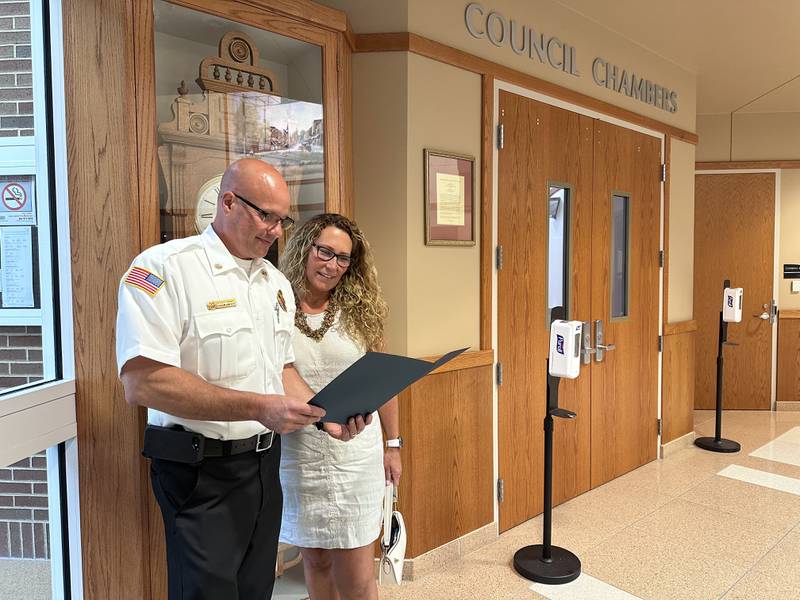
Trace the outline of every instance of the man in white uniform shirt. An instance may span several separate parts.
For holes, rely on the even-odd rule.
[[[231,165],[222,177],[215,221],[202,234],[152,247],[136,257],[120,283],[116,341],[118,368],[129,404],[149,407],[144,453],[151,459],[151,482],[165,522],[170,600],[206,599],[245,600],[271,597],[282,506],[279,478],[280,442],[277,436],[319,421],[325,411],[306,402],[313,395],[294,370],[291,340],[296,302],[290,284],[278,270],[262,258],[271,245],[292,222],[288,215],[291,200],[286,183],[274,168],[258,159],[242,159]],[[330,433],[345,440],[365,427],[362,418],[357,422]]]

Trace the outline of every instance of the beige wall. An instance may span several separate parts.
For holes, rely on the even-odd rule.
[[[730,115],[698,115],[700,142],[697,149],[697,161],[719,161],[800,160],[800,112],[794,113],[747,113],[735,115],[731,123]],[[800,294],[790,293],[789,280],[782,279],[782,266],[784,262],[800,263],[800,183],[800,170],[783,170],[781,174],[781,198],[779,222],[780,237],[779,250],[779,288],[778,303],[779,309],[800,309]],[[733,141],[731,145],[731,130]]]
[[[668,254],[669,266],[668,299],[668,310],[667,321],[673,323],[693,319],[693,279],[694,257],[694,178],[695,146],[678,140],[673,139],[671,144],[670,167],[670,197]]]
[[[408,21],[408,3],[404,0],[314,0],[318,3],[329,6],[346,12],[352,28],[355,33],[372,33],[401,32],[409,30]]]
[[[486,16],[494,10],[508,20],[514,19],[518,26],[525,25],[550,37],[556,37],[576,48],[579,77],[571,75],[529,57],[527,53],[518,56],[507,43],[498,48],[486,38],[474,38],[465,27],[465,10],[469,0],[408,0],[409,9],[408,18],[410,31],[493,61],[672,125],[691,131],[695,131],[696,101],[696,79],[695,75],[552,0],[481,0]],[[653,82],[677,91],[679,107],[677,113],[670,113],[595,84],[592,77],[592,61],[598,56]]]
[[[792,113],[746,113],[734,115],[733,120],[729,114],[721,115],[698,115],[697,128],[700,140],[697,150],[697,161],[715,161],[794,160],[800,159],[800,112]]]
[[[571,75],[523,55],[516,55],[507,43],[498,48],[485,38],[474,38],[465,26],[465,10],[469,0],[317,0],[322,4],[334,7],[346,12],[355,33],[373,33],[409,31],[599,99],[690,131],[695,131],[696,103],[696,79],[695,75],[553,0],[481,0],[486,15],[493,11],[550,37],[555,37],[576,48],[578,77]],[[627,70],[678,93],[678,112],[670,113],[595,84],[591,70],[594,57],[600,57]]]
[[[736,160],[731,158],[730,135],[731,119],[729,113],[720,115],[697,115],[697,133],[699,137],[699,142],[696,148],[696,161],[723,161]]]
[[[481,134],[481,77],[475,74],[415,55],[408,55],[409,92],[408,96],[407,189],[408,323],[408,353],[416,357],[440,353],[468,345],[474,350],[479,350],[479,301],[480,289],[478,244],[468,247],[428,246],[424,245],[423,149],[428,148],[475,156],[475,201],[479,202]],[[476,242],[480,234],[478,209],[475,214]]]
[[[409,53],[354,54],[354,185],[356,216],[375,247],[382,284],[391,309],[387,334],[390,350],[416,356],[436,354],[461,345],[479,347],[479,248],[424,246],[422,150],[426,147],[476,155],[476,191],[479,187],[481,118],[480,76]],[[502,0],[485,5],[487,13],[494,10],[576,47],[580,78],[514,53],[509,46],[495,47],[488,40],[471,37],[464,23],[465,0],[408,1],[321,0],[326,4],[346,11],[356,33],[410,31],[656,119],[693,131],[695,126],[695,76],[551,0],[516,1]],[[670,320],[691,319],[693,206],[693,146],[677,142],[673,145],[671,237],[677,249],[671,250]],[[594,84],[590,65],[596,55],[679,92],[679,111],[673,115]]]
[[[783,263],[800,263],[800,170],[785,170],[781,172],[780,237],[780,252],[779,257],[781,273],[778,302],[779,309],[786,310],[800,310],[800,293],[790,293],[790,281],[782,278]]]
[[[354,173],[355,216],[374,248],[381,284],[390,307],[387,336],[390,351],[415,356],[438,354],[462,346],[479,348],[479,246],[457,247],[425,246],[424,241],[423,180],[423,148],[433,148],[476,156],[476,190],[480,190],[480,76],[421,57],[403,53],[358,54],[353,59],[354,93]],[[440,110],[453,96],[463,100],[444,111]],[[479,233],[476,213],[476,240]]]
[[[407,296],[409,289],[407,277],[407,207],[406,150],[408,105],[407,98],[408,55],[404,53],[386,53],[382,54],[362,54],[353,56],[353,112],[355,116],[353,124],[353,146],[355,217],[374,249],[380,282],[390,308],[386,335],[389,351],[407,355]]]

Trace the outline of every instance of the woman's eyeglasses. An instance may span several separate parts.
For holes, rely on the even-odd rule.
[[[321,260],[327,262],[335,258],[337,265],[343,268],[349,268],[352,259],[350,255],[344,254],[337,254],[327,247],[313,243],[311,244],[315,251],[315,255]]]
[[[279,223],[285,232],[291,229],[295,223],[294,219],[287,216],[282,218],[275,214],[265,211],[235,192],[231,192],[236,198],[249,207],[254,210],[262,222],[273,228]]]

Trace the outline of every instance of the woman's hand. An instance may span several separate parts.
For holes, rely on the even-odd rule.
[[[402,469],[402,463],[399,448],[384,448],[384,461],[385,479],[387,484],[392,483],[395,485],[399,485]]]
[[[333,423],[323,423],[322,429],[332,437],[341,441],[349,441],[364,430],[366,426],[372,422],[372,414],[369,414],[365,420],[360,414],[356,417],[351,417],[345,425]]]

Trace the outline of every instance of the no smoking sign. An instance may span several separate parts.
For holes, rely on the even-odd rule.
[[[0,181],[1,190],[0,195],[0,225],[36,224],[34,205],[33,186],[33,176],[18,176],[13,178],[7,177]]]
[[[27,194],[25,189],[18,183],[9,183],[3,188],[2,195],[2,203],[9,211],[21,211],[25,206],[27,202]]]

